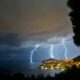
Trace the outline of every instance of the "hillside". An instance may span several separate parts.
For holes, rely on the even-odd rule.
[[[72,60],[76,60],[80,61],[80,56],[76,57]]]

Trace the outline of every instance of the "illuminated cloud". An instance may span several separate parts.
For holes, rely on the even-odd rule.
[[[11,33],[9,34],[13,33],[17,34],[15,38],[17,42],[21,43],[22,41],[22,43],[26,41],[45,41],[56,36],[66,36],[67,34],[71,34],[72,32],[72,27],[71,29],[72,25],[70,23],[68,16],[68,12],[69,10],[66,5],[67,0],[43,0],[45,1],[41,0],[15,0],[17,1],[11,0],[6,0],[8,1],[4,0],[5,1],[1,0],[0,1],[0,32],[3,33]],[[12,36],[14,36],[13,34]]]

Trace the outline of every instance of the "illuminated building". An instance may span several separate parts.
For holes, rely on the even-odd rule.
[[[80,61],[68,60],[60,60],[48,59],[49,60],[44,60],[40,66],[38,67],[42,70],[52,70],[56,69],[61,71],[65,71],[69,68],[72,68],[72,66],[77,66],[75,67],[80,68]]]

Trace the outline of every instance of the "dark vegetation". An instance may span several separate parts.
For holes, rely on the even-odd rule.
[[[80,56],[76,57],[72,60],[76,61],[80,61]]]
[[[71,18],[71,19],[73,26],[74,38],[73,36],[74,42],[77,46],[80,46],[80,0],[68,0],[68,3],[67,4],[70,9],[71,7],[71,13],[70,11],[69,15]]]
[[[16,73],[12,75],[9,71],[4,70],[0,70],[0,80],[80,80],[80,69],[76,68],[78,67],[73,66],[72,68],[67,70],[66,72],[62,72],[59,74],[57,74],[53,77],[52,77],[49,75],[45,77],[42,75],[38,75],[37,77],[33,75],[29,77],[30,76],[24,76],[24,74],[20,73]]]

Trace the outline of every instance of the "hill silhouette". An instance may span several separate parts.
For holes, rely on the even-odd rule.
[[[80,61],[80,56],[78,56],[73,59],[75,61]]]

